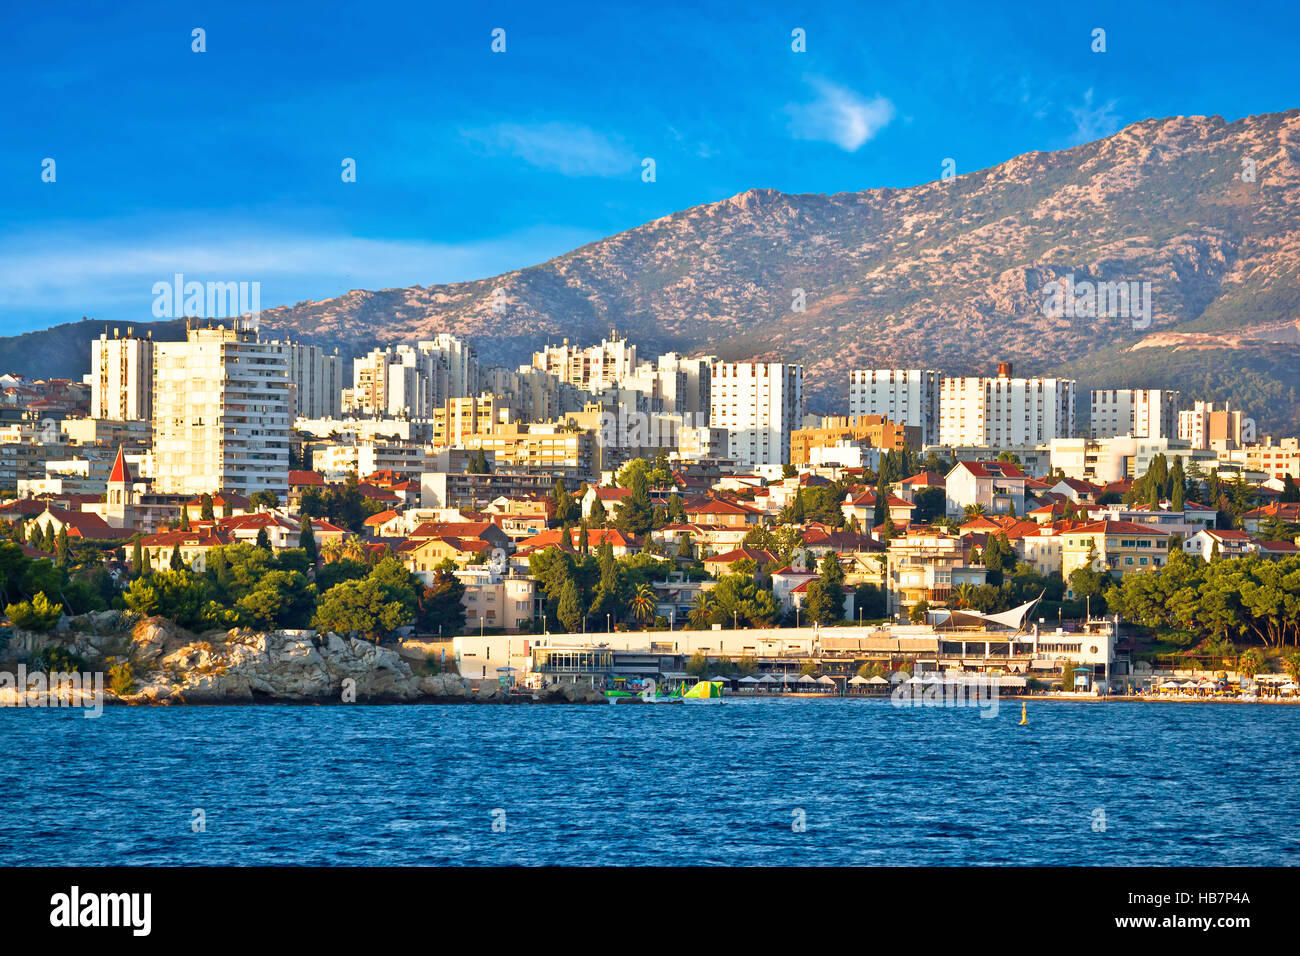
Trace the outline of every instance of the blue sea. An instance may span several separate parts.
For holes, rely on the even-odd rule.
[[[1030,702],[1028,726],[1019,726],[1020,704],[1005,702],[993,720],[973,709],[899,708],[880,700],[726,700],[717,704],[658,706],[251,706],[106,709],[100,719],[84,719],[79,711],[0,709],[0,864],[337,865],[536,865],[540,864],[919,865],[1053,864],[1074,865],[1285,865],[1300,862],[1300,833],[1290,824],[1300,786],[1300,707],[1197,704]]]

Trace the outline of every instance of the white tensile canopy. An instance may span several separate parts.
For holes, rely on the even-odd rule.
[[[937,627],[945,625],[952,626],[973,625],[981,621],[1001,625],[1017,631],[1022,630],[1029,612],[1043,597],[1045,590],[1038,598],[1009,610],[992,614],[986,614],[970,609],[939,609],[928,612],[931,625]]]

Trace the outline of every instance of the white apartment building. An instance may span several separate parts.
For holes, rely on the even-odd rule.
[[[118,420],[149,420],[152,416],[154,357],[154,344],[151,338],[140,338],[133,335],[133,329],[128,328],[126,337],[120,337],[119,330],[115,328],[111,339],[105,331],[92,343],[90,384],[91,388],[91,403],[90,418]]]
[[[803,419],[802,366],[795,364],[716,361],[711,368],[710,426],[728,431],[728,457],[743,467],[788,463],[790,459],[790,436]]]
[[[716,360],[713,356],[689,359],[681,357],[676,353],[667,353],[658,357],[657,372],[659,379],[657,391],[664,401],[664,410],[693,416],[692,421],[703,425],[710,412],[711,381],[712,365]]]
[[[637,348],[615,333],[611,333],[611,337],[602,341],[599,345],[583,348],[570,345],[566,337],[560,346],[550,346],[532,355],[532,367],[548,373],[578,388],[596,392],[621,383],[638,373]]]
[[[1095,439],[1122,437],[1152,439],[1177,437],[1180,393],[1175,390],[1145,389],[1105,389],[1091,391],[1091,408],[1090,435]]]
[[[849,418],[864,415],[881,415],[898,424],[922,428],[922,445],[939,442],[940,392],[941,373],[933,370],[910,369],[861,369],[850,371],[849,406]]]
[[[293,418],[321,419],[338,418],[341,413],[341,399],[344,386],[343,376],[343,361],[336,348],[331,355],[320,347],[293,342],[285,342],[288,349],[289,376],[292,387],[291,396],[291,414]]]
[[[1144,439],[1125,436],[1116,438],[1096,439],[1074,438],[1053,440],[1050,444],[1050,470],[1060,470],[1066,477],[1104,484],[1144,474],[1157,454],[1163,454],[1171,466],[1175,457],[1183,457],[1185,469],[1194,459],[1203,470],[1213,470],[1218,460],[1213,452],[1193,449],[1188,442],[1170,438]]]
[[[154,437],[154,485],[156,492],[187,494],[226,491],[247,495],[266,489],[284,497],[288,492],[289,410],[288,345],[259,341],[255,323],[237,318],[233,327],[189,328],[186,342],[155,342]]]
[[[439,333],[434,339],[417,342],[417,349],[432,357],[441,374],[436,377],[434,399],[435,406],[444,404],[449,399],[478,395],[479,389],[479,369],[476,351],[472,345],[448,333]]]
[[[998,448],[1046,443],[1058,438],[1073,437],[1075,426],[1075,381],[1052,378],[1012,378],[1010,363],[1000,363],[997,377],[962,377],[941,379],[940,391],[939,442],[944,445]]]
[[[1192,409],[1178,412],[1178,439],[1189,442],[1192,449],[1233,450],[1256,440],[1254,419],[1245,418],[1240,410],[1233,410],[1230,402],[1219,406],[1212,402],[1195,401]]]
[[[353,384],[343,410],[372,415],[384,415],[420,419],[427,418],[450,398],[472,395],[478,386],[478,368],[476,354],[472,347],[451,335],[441,334],[434,339],[420,342],[415,346],[405,345],[375,349],[353,362]]]

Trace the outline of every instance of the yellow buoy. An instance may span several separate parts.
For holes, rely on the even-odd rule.
[[[1018,725],[1027,725],[1027,703],[1022,701],[1022,710],[1021,719]]]

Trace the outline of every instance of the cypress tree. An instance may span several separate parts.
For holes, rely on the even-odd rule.
[[[170,566],[172,570],[180,570],[184,568],[184,564],[179,549],[179,545],[175,544],[170,559]]]
[[[299,547],[305,551],[311,563],[315,565],[319,553],[312,526],[310,517],[303,516],[299,541]]]
[[[1171,491],[1169,496],[1171,511],[1180,512],[1184,510],[1185,504],[1185,479],[1182,456],[1177,456],[1174,461],[1170,474]]]
[[[144,568],[143,550],[141,541],[138,537],[134,543],[132,557],[132,572],[137,577],[143,574]]]

